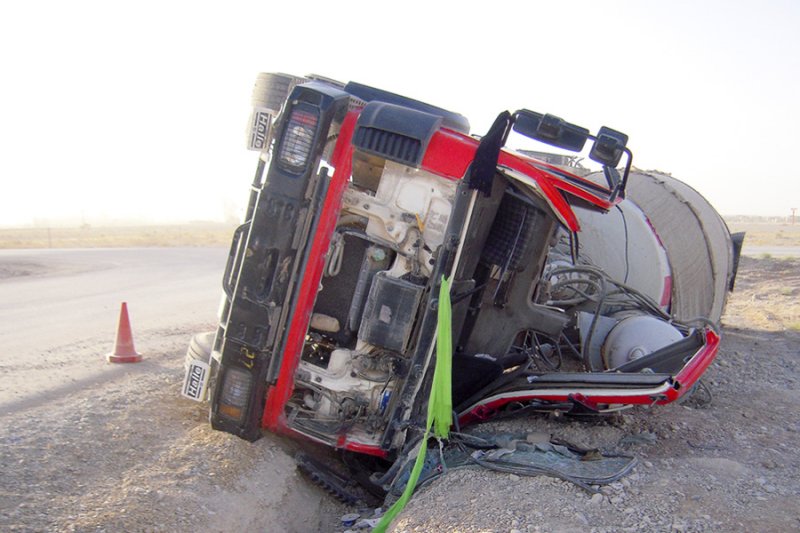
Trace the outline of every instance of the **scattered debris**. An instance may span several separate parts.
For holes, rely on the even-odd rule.
[[[655,443],[658,439],[656,434],[649,431],[637,433],[636,434],[628,435],[622,438],[619,443],[622,446],[629,446],[641,444],[651,444]]]
[[[456,434],[444,447],[429,449],[418,485],[422,486],[449,471],[467,467],[480,467],[495,471],[509,473],[511,481],[519,481],[520,476],[531,476],[544,475],[568,481],[591,493],[598,493],[596,486],[613,483],[630,473],[637,463],[635,458],[617,454],[601,453],[597,450],[586,450],[558,441],[538,442],[531,444],[525,435]],[[407,461],[387,488],[389,495],[399,496],[406,487],[412,462]]]

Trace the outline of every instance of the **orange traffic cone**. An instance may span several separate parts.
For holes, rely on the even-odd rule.
[[[127,302],[122,302],[121,307],[118,329],[116,339],[114,352],[107,355],[107,361],[114,363],[128,363],[139,362],[142,358],[140,354],[136,352],[133,341],[129,317],[127,307]]]

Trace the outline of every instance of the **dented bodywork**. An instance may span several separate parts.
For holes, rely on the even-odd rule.
[[[485,137],[472,137],[464,116],[360,84],[266,74],[265,101],[282,103],[254,110],[251,145],[260,155],[244,223],[235,232],[223,281],[224,298],[209,360],[211,422],[213,427],[255,441],[265,429],[301,437],[344,450],[393,459],[423,423],[435,356],[438,287],[443,277],[452,282],[453,404],[460,425],[486,420],[500,413],[555,410],[578,413],[605,413],[636,405],[674,402],[692,388],[717,353],[720,339],[714,313],[679,321],[670,312],[684,295],[676,292],[670,255],[645,212],[626,196],[632,158],[625,135],[605,127],[595,134],[554,117],[524,110],[502,113]],[[590,157],[604,167],[593,176],[503,147],[512,132],[571,151],[590,145]],[[733,279],[734,269],[723,265],[721,275]]]

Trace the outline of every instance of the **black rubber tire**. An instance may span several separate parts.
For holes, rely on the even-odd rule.
[[[266,109],[272,114],[277,116],[289,94],[292,86],[304,80],[297,77],[279,73],[262,73],[258,75],[254,86],[252,102],[253,107]]]
[[[218,364],[216,360],[211,358],[211,353],[216,331],[211,331],[194,335],[190,341],[184,360],[184,370],[188,369],[190,362],[195,361],[200,361],[209,363],[210,367],[210,371],[206,397],[202,401],[208,401],[214,389],[218,370]]]
[[[190,341],[185,358],[184,364],[184,368],[188,370],[189,362],[198,360],[204,362],[208,362],[211,353],[215,332],[213,331],[195,334]]]

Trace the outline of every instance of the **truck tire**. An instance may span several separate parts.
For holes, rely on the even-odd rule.
[[[216,360],[210,357],[215,336],[215,330],[194,335],[190,341],[184,360],[184,370],[188,369],[190,362],[195,361],[202,361],[210,364],[209,378],[206,397],[203,401],[208,401],[214,389],[218,370],[218,364]]]
[[[260,73],[257,77],[254,86],[252,96],[252,105],[254,108],[266,110],[275,117],[280,113],[283,103],[289,95],[292,88],[296,85],[305,81],[306,79],[281,73]]]

